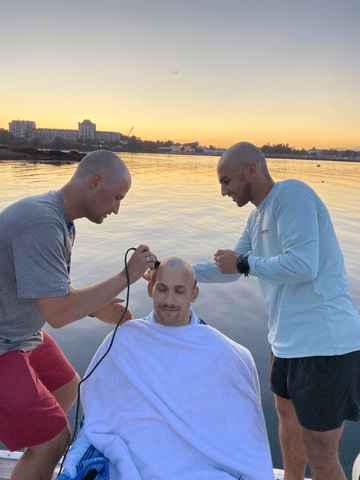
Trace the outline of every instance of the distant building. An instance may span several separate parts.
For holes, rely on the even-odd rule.
[[[82,123],[78,122],[78,132],[79,138],[84,139],[88,139],[95,140],[96,138],[96,124],[94,124],[89,120],[84,120]]]
[[[165,147],[159,147],[158,150],[159,152],[170,153],[195,153],[199,149],[202,153],[220,156],[225,152],[225,149],[206,148],[206,147],[199,146],[199,142],[192,142],[194,143],[189,143],[181,145],[180,144],[172,145]]]
[[[160,152],[175,153],[180,152],[180,145],[171,145],[167,147],[159,147],[158,150]]]
[[[36,138],[40,138],[44,143],[53,141],[57,136],[65,140],[77,141],[79,137],[78,131],[74,130],[52,129],[41,128],[39,129],[32,130],[32,134],[29,138],[29,140]]]
[[[195,151],[196,150],[189,145],[184,145],[181,147],[181,151],[185,151],[187,153],[194,153]]]
[[[192,146],[186,145],[182,145],[184,146],[178,145],[171,145],[167,147],[159,147],[158,150],[159,152],[172,153],[194,153],[195,151],[196,150],[190,147]]]
[[[319,156],[322,152],[323,151],[316,149],[314,146],[312,149],[307,151],[307,153],[313,156]]]
[[[15,136],[15,137],[22,138],[31,138],[32,132],[32,131],[36,129],[35,122],[31,121],[22,121],[18,120],[16,121],[12,121],[9,125],[9,132]]]
[[[221,156],[226,150],[227,149],[217,149],[211,148],[201,147],[204,153],[219,156],[217,155]]]
[[[121,135],[120,137],[120,133],[110,132],[98,131],[100,132],[95,132],[95,139],[98,141],[103,141],[106,143],[111,142],[120,141]]]
[[[65,140],[76,141],[80,139],[84,140],[89,139],[95,141],[113,142],[121,140],[121,133],[96,131],[96,125],[89,120],[85,120],[78,124],[78,130],[77,130],[42,128],[36,128],[35,122],[31,121],[23,121],[17,120],[9,123],[9,132],[13,134],[16,137],[31,140],[35,138],[39,138],[46,143],[52,142],[55,138],[59,137]]]

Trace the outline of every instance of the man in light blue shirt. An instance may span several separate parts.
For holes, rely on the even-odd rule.
[[[310,464],[314,480],[347,479],[337,458],[338,444],[345,420],[357,421],[360,416],[360,317],[348,290],[348,281],[341,252],[329,214],[323,202],[309,186],[297,180],[288,180],[276,183],[271,179],[263,152],[250,143],[242,142],[227,150],[218,162],[218,174],[222,196],[230,196],[240,208],[250,202],[257,207],[250,215],[245,229],[234,251],[220,250],[215,254],[214,263],[193,266],[199,282],[224,282],[237,280],[239,274],[258,276],[261,289],[269,307],[269,339],[272,349],[271,387],[274,392],[280,424],[280,437],[286,478],[303,479],[307,459]]]

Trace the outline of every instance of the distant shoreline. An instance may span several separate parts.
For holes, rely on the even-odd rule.
[[[275,154],[265,153],[265,157],[269,159],[273,158],[284,159],[304,160],[323,161],[348,162],[355,163],[360,163],[360,158],[353,159],[346,157],[338,158],[328,155],[322,155],[320,154],[316,156],[295,154]]]
[[[0,146],[0,161],[13,160],[11,161],[17,160],[35,163],[41,163],[62,164],[78,162],[89,152],[80,152],[75,150],[67,151],[52,149],[46,150],[31,148],[13,148],[4,146]],[[268,153],[265,154],[266,158],[292,159],[297,160],[329,161],[359,163],[360,159],[342,158],[336,158],[326,155],[311,156],[291,154],[272,154]],[[190,155],[203,156],[221,156],[217,154],[203,153],[194,153],[176,152],[172,153],[166,152],[165,155],[182,155],[186,156]],[[117,151],[114,153],[136,153],[149,154],[164,155],[164,152],[121,152]]]
[[[30,162],[49,163],[67,163],[80,162],[83,157],[88,153],[85,152],[79,152],[75,150],[66,151],[52,149],[46,150],[41,150],[33,148],[15,148],[0,146],[0,161],[9,160],[18,160]]]

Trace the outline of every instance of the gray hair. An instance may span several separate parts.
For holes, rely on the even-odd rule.
[[[106,150],[98,150],[90,153],[82,159],[77,168],[73,177],[74,180],[81,181],[86,179],[97,173],[103,177],[106,185],[118,183],[124,176],[131,182],[130,172],[124,162],[113,152]]]

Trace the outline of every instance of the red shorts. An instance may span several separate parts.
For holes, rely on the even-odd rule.
[[[65,357],[56,343],[44,330],[43,333],[44,343],[30,352],[13,351],[0,355],[0,441],[11,451],[44,443],[58,435],[65,427],[67,423],[66,415],[51,393],[66,384],[74,378],[76,372]]]

